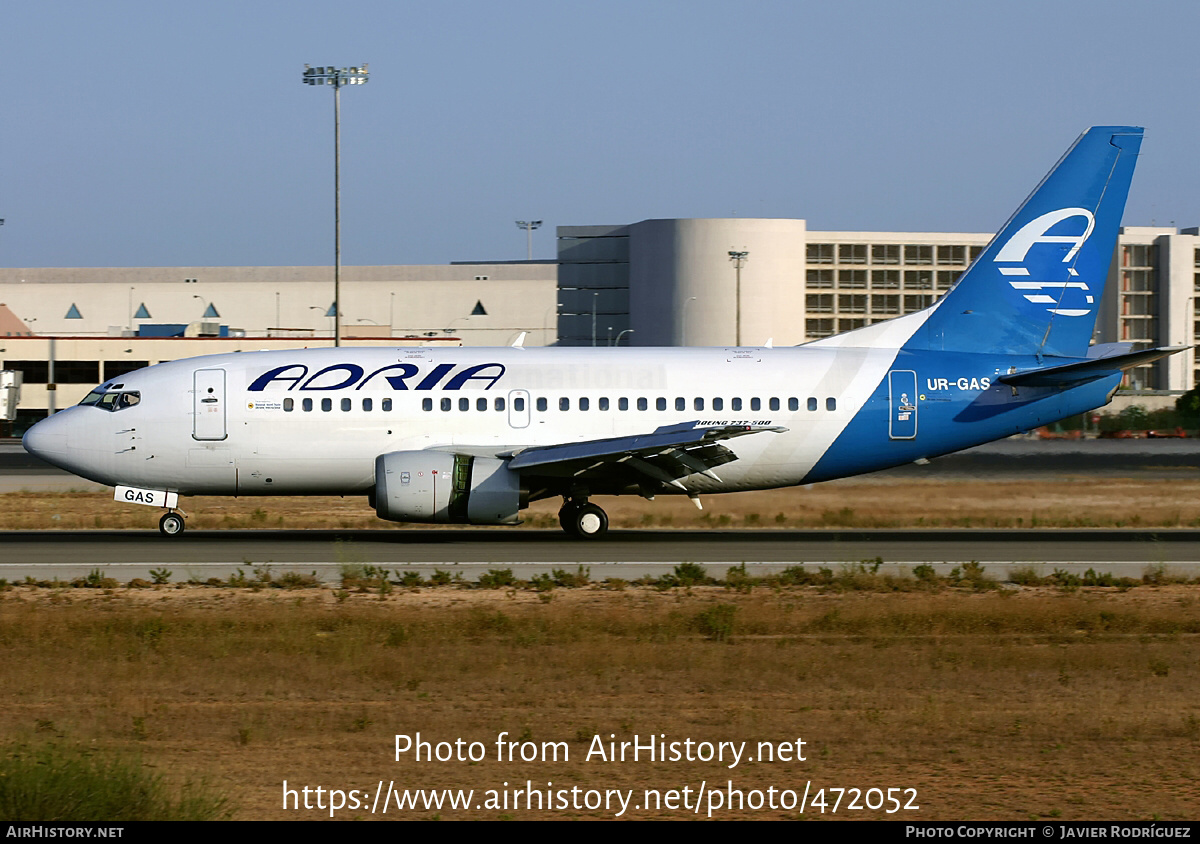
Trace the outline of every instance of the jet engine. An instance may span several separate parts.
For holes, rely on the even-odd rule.
[[[376,458],[374,504],[378,516],[387,521],[470,524],[517,524],[519,511],[523,506],[519,473],[509,470],[505,460],[435,451],[404,451],[382,454]]]

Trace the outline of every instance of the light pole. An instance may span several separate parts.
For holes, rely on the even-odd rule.
[[[596,347],[596,312],[598,293],[593,291],[592,311],[591,320],[592,347]]]
[[[538,220],[534,221],[516,221],[517,227],[525,230],[527,234],[527,259],[532,261],[532,231],[540,227],[543,221]]]
[[[614,346],[619,346],[622,338],[625,334],[634,333],[634,329],[625,329],[619,333],[613,343]]]
[[[682,344],[684,347],[688,346],[688,323],[687,319],[688,309],[688,305],[692,302],[697,300],[697,296],[690,296],[684,303],[682,309]]]
[[[736,279],[736,287],[735,346],[739,347],[742,345],[741,340],[741,310],[740,281],[741,269],[748,256],[748,250],[736,251],[732,250],[728,252],[729,259],[734,262]]]
[[[310,311],[311,310],[316,310],[320,311],[323,309],[318,306],[309,306]],[[323,315],[328,315],[328,311],[325,311],[327,312]],[[316,329],[314,330],[318,330],[320,329]]]
[[[340,346],[341,313],[340,308],[340,88],[346,85],[365,84],[368,80],[368,67],[365,63],[360,67],[341,68],[327,67],[312,67],[306,64],[302,77],[304,83],[310,85],[332,85],[334,89],[335,143],[335,261],[334,284],[334,346]]]

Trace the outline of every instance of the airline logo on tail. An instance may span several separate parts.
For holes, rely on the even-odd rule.
[[[1072,244],[1060,263],[1070,264],[1096,227],[1093,212],[1078,206],[1048,212],[1028,222],[1015,233],[999,251],[994,259],[996,263],[1020,264],[1022,266],[1001,266],[997,268],[1002,275],[1010,277],[1030,277],[1030,271],[1025,265],[1029,251],[1036,244]],[[1085,282],[1078,280],[1078,274],[1072,265],[1066,268],[1066,278],[1059,280],[1015,280],[1008,282],[1016,291],[1037,291],[1022,294],[1030,303],[1050,305],[1046,310],[1053,314],[1074,317],[1090,314],[1093,308],[1067,308],[1061,307],[1068,292],[1073,289],[1079,290],[1087,305],[1094,306],[1094,298]],[[1072,218],[1082,218],[1086,223],[1083,233],[1075,235],[1047,233],[1060,223]],[[1045,261],[1044,256],[1038,263],[1041,277],[1058,274],[1051,272],[1052,262]],[[1057,291],[1057,295],[1048,295],[1046,291]]]

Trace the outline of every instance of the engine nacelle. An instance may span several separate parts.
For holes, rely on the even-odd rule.
[[[517,524],[522,502],[519,473],[511,471],[504,460],[434,451],[401,451],[377,456],[375,467],[375,509],[380,518],[391,521],[472,524]]]

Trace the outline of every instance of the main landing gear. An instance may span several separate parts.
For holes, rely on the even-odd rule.
[[[162,516],[159,523],[159,529],[161,534],[170,537],[175,537],[181,535],[185,529],[184,517],[181,513],[174,511],[170,511]]]
[[[566,500],[559,512],[559,520],[564,531],[569,535],[585,539],[594,539],[606,534],[608,527],[608,518],[604,510],[584,499],[580,501],[572,500]]]

